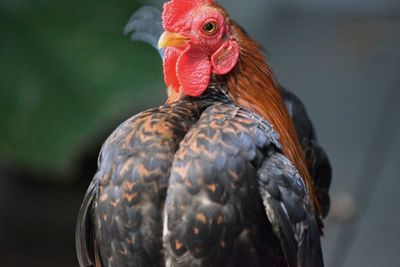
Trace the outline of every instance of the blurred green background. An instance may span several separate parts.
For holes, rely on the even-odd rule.
[[[128,38],[122,35],[122,30],[133,11],[142,5],[143,1],[52,1],[48,0],[32,1],[20,1],[10,0],[1,2],[0,13],[1,50],[0,87],[1,126],[0,143],[2,154],[7,156],[7,161],[51,174],[63,171],[68,176],[80,152],[76,144],[82,149],[104,130],[105,123],[109,123],[124,111],[139,109],[138,103],[149,102],[153,97],[159,100],[163,90],[153,90],[160,81],[160,61],[157,54],[148,47],[142,44],[130,42]]]
[[[147,107],[162,104],[164,97],[161,62],[157,53],[147,45],[130,41],[128,37],[123,35],[123,28],[134,11],[146,2],[121,0],[113,1],[102,1],[2,0],[0,4],[0,198],[0,261],[0,266],[76,266],[74,243],[74,226],[79,206],[87,186],[96,169],[96,159],[102,143],[115,127],[125,119]]]

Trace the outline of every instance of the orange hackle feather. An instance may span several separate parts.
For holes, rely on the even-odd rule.
[[[252,40],[237,26],[233,26],[241,51],[240,58],[236,67],[226,76],[227,86],[230,96],[240,105],[259,114],[271,123],[274,129],[279,133],[282,150],[286,157],[294,163],[305,182],[317,212],[319,212],[319,206],[313,190],[312,180],[307,167],[305,157],[297,136],[292,120],[284,103],[283,97],[281,96],[278,84],[274,78],[271,70],[267,64],[261,51],[259,45]]]
[[[223,76],[227,84],[228,93],[233,101],[247,109],[255,112],[270,122],[279,135],[279,139],[282,146],[282,151],[288,159],[293,162],[303,179],[307,187],[316,212],[316,217],[319,218],[319,204],[314,192],[312,183],[312,179],[307,168],[305,157],[297,136],[293,123],[280,93],[279,86],[272,73],[258,44],[254,41],[237,25],[229,19],[229,15],[222,7],[211,1],[205,1],[225,14],[227,18],[231,23],[232,31],[240,47],[240,56],[237,64],[232,71]],[[171,103],[181,98],[183,94],[179,94],[170,89],[167,103]],[[321,227],[323,223],[318,220]]]

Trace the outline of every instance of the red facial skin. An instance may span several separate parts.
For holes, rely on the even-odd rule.
[[[184,45],[180,46],[167,47],[165,51],[164,64],[164,77],[166,84],[177,92],[183,91],[186,95],[195,96],[201,95],[206,89],[210,81],[212,74],[223,75],[231,71],[238,61],[239,55],[239,47],[232,33],[229,25],[227,16],[218,9],[212,6],[213,1],[205,0],[190,1],[174,0],[164,4],[163,21],[164,30],[171,32],[178,33],[188,38]],[[207,32],[204,26],[208,23],[215,25],[214,30]]]

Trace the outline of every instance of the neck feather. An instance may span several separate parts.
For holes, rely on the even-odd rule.
[[[271,70],[267,64],[258,44],[248,37],[246,33],[238,26],[234,26],[235,33],[240,47],[240,57],[237,66],[226,76],[227,88],[232,99],[241,106],[253,111],[262,116],[271,123],[273,127],[279,134],[283,152],[287,158],[293,162],[304,180],[307,186],[315,205],[318,211],[318,205],[312,187],[312,181],[308,171],[303,151],[298,140],[296,132],[293,123],[282,98],[278,84],[274,78]]]

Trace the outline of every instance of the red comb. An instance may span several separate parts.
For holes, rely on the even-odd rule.
[[[185,23],[184,19],[189,12],[194,9],[200,6],[205,4],[209,4],[215,2],[212,0],[172,0],[164,4],[162,18],[163,22],[163,26],[165,30],[174,31],[176,27],[182,27]]]

